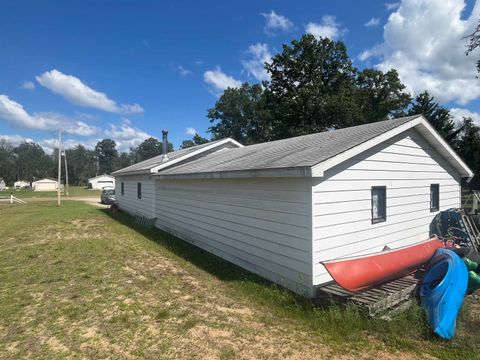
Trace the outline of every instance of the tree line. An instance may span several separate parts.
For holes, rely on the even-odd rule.
[[[343,42],[322,38],[318,39],[309,34],[282,46],[282,51],[274,56],[270,62],[263,64],[270,80],[254,84],[244,83],[238,88],[227,88],[207,114],[210,124],[209,131],[211,139],[204,138],[197,134],[191,139],[182,141],[181,149],[226,137],[230,137],[246,145],[374,122],[404,116],[422,114],[458,153],[476,173],[480,173],[480,129],[471,118],[465,118],[460,122],[455,122],[449,110],[441,105],[426,91],[413,98],[407,93],[395,69],[384,72],[377,69],[367,68],[361,70],[355,67]],[[104,139],[98,142],[94,150],[90,150],[80,145],[66,151],[69,167],[69,183],[76,185],[85,185],[89,177],[113,171],[161,154],[162,142],[154,138],[148,138],[137,147],[126,152],[118,153],[114,140]],[[24,143],[14,147],[4,140],[0,145],[0,176],[10,183],[17,179],[32,181],[41,177],[54,176],[57,150],[52,156],[46,155],[38,144]],[[480,180],[477,175],[473,183],[479,187]],[[173,150],[172,144],[168,144],[169,151]]]
[[[109,173],[161,154],[162,150],[162,142],[152,137],[143,141],[140,145],[125,152],[118,152],[115,141],[111,139],[104,139],[98,142],[93,150],[88,149],[82,145],[78,145],[71,149],[64,150],[67,160],[69,185],[86,186],[89,178],[100,174]],[[15,146],[5,140],[0,140],[0,178],[3,178],[8,185],[12,185],[16,180],[25,180],[30,182],[47,177],[57,178],[58,154],[58,148],[53,151],[52,155],[48,155],[39,144],[32,142],[25,142]],[[209,141],[196,134],[191,140],[185,140],[182,144],[181,149]],[[173,145],[168,142],[168,151],[174,151]],[[62,158],[62,170],[64,175],[64,162]]]

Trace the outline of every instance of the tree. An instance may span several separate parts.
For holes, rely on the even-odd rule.
[[[185,149],[191,147],[207,143],[209,142],[209,140],[200,136],[198,133],[195,133],[195,134],[191,140],[185,140],[182,142],[181,149]]]
[[[15,161],[14,149],[11,143],[3,139],[0,139],[0,177],[2,177],[7,184],[12,184],[17,178],[16,164]]]
[[[118,170],[129,166],[133,164],[134,162],[135,156],[134,152],[132,155],[132,152],[128,153],[126,152],[122,152],[119,156],[116,163],[115,170]],[[133,154],[133,158],[132,156]]]
[[[89,178],[96,175],[96,165],[95,152],[87,149],[83,145],[78,145],[74,148],[65,151],[67,157],[68,165],[69,183],[78,186],[82,185],[86,186]]]
[[[466,37],[469,39],[469,43],[467,45],[467,49],[466,54],[468,55],[478,48],[480,48],[480,23],[479,23],[476,28],[474,32],[468,36]],[[478,60],[476,66],[477,68],[477,72],[480,73],[480,60]]]
[[[54,163],[51,157],[46,154],[40,145],[32,142],[25,142],[14,148],[15,160],[17,168],[18,179],[29,181],[37,180],[46,177],[54,175]]]
[[[208,110],[208,117],[213,125],[209,128],[209,132],[213,135],[213,140],[230,137],[244,144],[250,144],[267,141],[271,139],[271,123],[270,112],[267,106],[266,99],[266,95],[261,85],[257,84],[251,85],[245,83],[239,88],[232,88],[226,89],[224,93],[217,102],[214,107]]]
[[[461,131],[459,135],[458,146],[458,151],[460,155],[474,172],[476,174],[472,180],[471,184],[477,188],[480,188],[480,128],[476,126],[471,118],[464,118],[462,127]]]
[[[95,149],[95,153],[97,157],[98,165],[98,173],[102,174],[105,173],[111,173],[114,169],[116,161],[118,157],[118,153],[116,149],[116,143],[111,139],[103,139],[97,143]]]
[[[155,138],[151,137],[143,141],[135,150],[136,157],[136,161],[138,162],[152,158],[161,154],[162,152],[162,142]],[[173,151],[173,144],[168,143],[168,152]]]
[[[336,42],[326,38],[316,39],[312,34],[302,35],[301,40],[293,40],[290,45],[283,45],[283,51],[273,57],[271,62],[264,65],[271,78],[266,90],[270,108],[274,119],[274,138],[282,138],[322,131],[337,126],[338,119],[344,119],[348,123],[353,123],[358,110],[354,100],[355,93],[353,89],[355,80],[355,70],[348,56],[344,43],[340,41]]]
[[[409,94],[403,92],[405,87],[399,79],[397,71],[393,69],[385,73],[381,71],[372,69],[365,69],[357,74],[356,81],[357,91],[356,101],[360,110],[360,115],[353,125],[369,123],[388,119],[389,115],[395,117],[412,102]]]
[[[430,123],[446,140],[448,142],[455,148],[455,141],[461,129],[456,127],[448,109],[439,105],[427,91],[425,91],[415,97],[413,104],[407,111],[407,115],[413,115],[422,114]]]

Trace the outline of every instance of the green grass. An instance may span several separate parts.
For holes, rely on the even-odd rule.
[[[459,318],[456,338],[450,342],[444,342],[432,336],[420,308],[416,305],[388,322],[370,318],[355,306],[326,305],[321,307],[288,291],[160,231],[139,227],[124,213],[115,214],[80,202],[65,202],[60,209],[50,202],[33,202],[26,205],[0,205],[0,357],[5,358],[39,357],[44,358],[72,357],[95,358],[193,358],[199,356],[229,359],[245,357],[266,358],[326,358],[340,354],[354,357],[381,358],[386,355],[401,358],[423,358],[426,354],[444,359],[474,359],[480,350],[478,303],[468,298]]]
[[[27,191],[23,190],[8,189],[8,190],[0,192],[0,197],[8,196],[11,194],[17,197],[22,199],[35,198],[53,198],[57,196],[57,191]],[[102,191],[88,189],[84,187],[76,186],[69,186],[69,197],[99,197],[101,192]],[[62,191],[61,196],[67,198]]]

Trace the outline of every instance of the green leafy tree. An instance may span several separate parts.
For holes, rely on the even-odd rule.
[[[95,153],[97,158],[98,166],[98,171],[97,173],[101,174],[105,173],[109,174],[114,170],[116,161],[118,157],[118,153],[116,149],[116,143],[111,139],[103,139],[96,144],[95,149]]]
[[[251,85],[245,83],[239,88],[231,88],[227,89],[217,102],[214,107],[208,110],[208,117],[213,125],[208,129],[214,140],[223,138],[230,137],[244,144],[250,144],[267,141],[271,139],[271,121],[270,112],[267,106],[267,102],[266,95],[261,85],[257,84]]]
[[[149,159],[159,155],[162,153],[162,142],[155,138],[151,137],[143,141],[135,150],[135,154],[137,162]],[[173,151],[173,144],[168,143],[168,152]]]
[[[11,143],[1,138],[0,143],[0,177],[3,178],[7,185],[12,185],[15,180],[17,180],[17,175],[15,159],[14,148]]]
[[[180,148],[183,149],[189,148],[195,146],[207,143],[209,142],[209,140],[200,136],[198,133],[195,133],[195,134],[192,139],[188,140],[184,140]]]
[[[424,91],[415,98],[412,105],[407,112],[407,115],[413,115],[422,114],[430,123],[454,148],[456,147],[455,142],[458,135],[461,130],[461,126],[457,128],[450,114],[450,112],[447,108],[440,106],[428,92],[429,91]]]
[[[134,152],[132,155],[132,152],[126,153],[128,152],[122,152],[119,156],[117,160],[115,170],[121,169],[129,166],[133,164],[134,162],[135,156]],[[133,158],[132,156],[133,154]]]
[[[471,183],[475,188],[480,189],[480,128],[476,126],[471,118],[464,118],[462,127],[459,135],[458,146],[458,152],[465,161],[470,168],[474,171],[475,175]]]
[[[391,116],[396,117],[411,103],[411,98],[409,94],[404,92],[405,86],[401,83],[396,70],[391,70],[385,73],[381,71],[367,68],[359,72],[356,78],[356,102],[360,111],[359,117],[355,119],[353,124],[345,124],[345,126],[362,124],[385,120]]]
[[[271,78],[266,90],[269,104],[274,119],[274,138],[282,138],[322,131],[334,127],[338,127],[338,119],[344,119],[348,124],[353,123],[358,111],[354,98],[355,70],[349,57],[344,43],[340,41],[336,42],[326,38],[317,39],[311,34],[303,35],[301,39],[292,41],[290,45],[283,45],[283,51],[272,58],[271,62],[264,65]]]
[[[22,180],[31,181],[54,175],[54,163],[51,157],[46,154],[40,145],[32,142],[25,142],[14,148],[15,159],[17,167],[18,178]]]
[[[88,182],[88,179],[96,175],[96,159],[95,152],[91,150],[86,149],[83,145],[78,145],[72,149],[69,149],[65,151],[67,157],[68,165],[69,183],[73,185],[80,186],[86,186]]]

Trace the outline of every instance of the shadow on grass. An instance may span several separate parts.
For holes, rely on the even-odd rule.
[[[219,279],[223,281],[251,281],[263,286],[278,286],[273,283],[241,268],[192,244],[191,244],[157,228],[149,228],[139,224],[135,223],[134,218],[130,215],[124,212],[113,213],[108,209],[99,209],[114,220],[136,231],[155,243],[159,244],[173,253]]]
[[[108,209],[98,209],[103,213],[118,222],[132,229],[176,255],[226,283],[232,295],[268,309],[261,317],[266,324],[282,319],[296,320],[301,328],[311,331],[329,344],[334,351],[363,350],[383,344],[389,351],[407,351],[419,354],[429,353],[444,359],[470,359],[472,346],[477,351],[477,337],[463,336],[450,343],[450,347],[445,343],[434,337],[425,319],[422,309],[416,303],[409,309],[395,316],[389,322],[376,318],[369,317],[362,308],[352,304],[341,305],[330,302],[321,303],[308,299],[241,268],[191,244],[156,228],[148,228],[135,223],[132,216],[123,212],[113,213]],[[368,335],[374,335],[376,339],[372,345]]]

